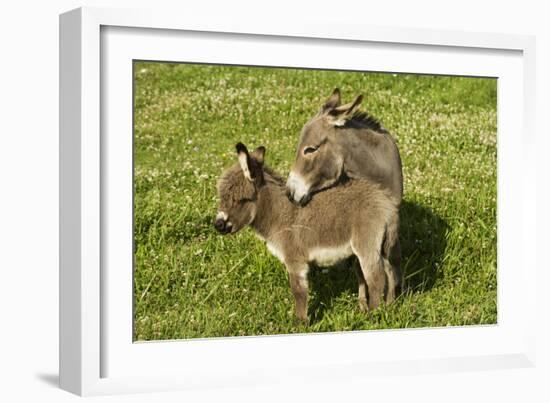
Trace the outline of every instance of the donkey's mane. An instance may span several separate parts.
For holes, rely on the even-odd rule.
[[[387,131],[376,118],[366,112],[362,111],[356,111],[351,118],[349,122],[356,125],[369,129],[379,132],[387,133]]]

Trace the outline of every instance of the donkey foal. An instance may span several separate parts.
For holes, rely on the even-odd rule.
[[[395,242],[398,226],[398,200],[377,184],[366,180],[353,180],[342,185],[319,193],[304,207],[297,206],[287,199],[284,179],[264,165],[265,147],[259,147],[250,154],[244,144],[240,143],[236,145],[239,162],[225,171],[218,182],[220,204],[214,225],[221,234],[235,233],[247,225],[251,226],[259,237],[266,242],[271,253],[284,263],[289,274],[290,286],[295,299],[297,317],[302,321],[307,322],[308,271],[311,263],[320,266],[331,266],[353,255],[357,256],[358,264],[356,270],[359,283],[359,303],[362,310],[376,309],[385,293],[387,303],[392,302],[395,296],[395,289],[399,281],[398,275],[389,260],[390,248]]]

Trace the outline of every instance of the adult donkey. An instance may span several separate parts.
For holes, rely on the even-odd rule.
[[[362,99],[361,94],[351,103],[341,105],[341,92],[336,88],[317,114],[304,125],[299,141],[295,159],[286,184],[288,198],[303,206],[309,202],[314,194],[328,188],[333,187],[349,179],[366,179],[380,184],[388,189],[399,205],[402,199],[403,189],[402,163],[396,143],[392,136],[376,119],[359,109]],[[394,236],[395,242],[388,253],[402,283],[400,267],[401,254],[398,236]]]

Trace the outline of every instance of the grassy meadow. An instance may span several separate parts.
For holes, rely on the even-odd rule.
[[[152,340],[312,332],[466,325],[497,323],[496,218],[496,79],[409,75],[134,62],[134,234],[135,267],[134,280],[134,340]],[[363,93],[363,108],[379,119],[397,140],[403,162],[404,176],[404,202],[401,209],[402,262],[409,290],[394,303],[367,314],[360,313],[357,301],[357,281],[351,269],[311,270],[310,275],[309,326],[298,325],[294,318],[294,302],[284,267],[248,228],[233,236],[218,235],[212,224],[217,208],[216,181],[223,169],[236,162],[235,144],[240,140],[250,148],[263,145],[267,148],[266,163],[287,177],[302,126],[318,109],[336,86],[341,89],[344,103]]]

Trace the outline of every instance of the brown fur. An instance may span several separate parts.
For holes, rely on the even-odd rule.
[[[338,185],[347,178],[365,180],[379,184],[390,192],[393,198],[400,203],[403,195],[403,181],[401,160],[397,146],[392,136],[376,119],[364,112],[359,111],[363,96],[359,96],[352,102],[341,106],[341,95],[339,90],[335,89],[318,114],[308,121],[303,127],[296,153],[296,157],[287,182],[287,192],[290,199],[302,205],[319,196],[324,190]],[[396,225],[396,232],[388,235],[385,248],[396,270],[398,279],[398,288],[402,287],[403,282],[400,268],[401,262],[401,249]]]
[[[291,180],[287,185],[288,190],[295,201],[306,204],[314,193],[334,185],[344,176],[353,179],[368,179],[390,190],[393,196],[401,202],[403,190],[402,164],[397,146],[392,136],[376,119],[364,112],[358,111],[363,98],[359,95],[354,101],[345,105],[341,105],[340,91],[336,88],[318,114],[309,120],[303,127],[297,149],[294,163],[290,172],[300,177],[305,185],[305,193],[297,191]]]
[[[262,146],[249,155],[244,145],[240,144],[236,148],[248,167],[236,164],[225,171],[218,182],[218,192],[220,199],[219,215],[214,225],[221,233],[235,233],[248,224],[255,230],[258,236],[267,242],[269,248],[285,265],[289,274],[290,284],[296,303],[296,312],[299,319],[307,321],[307,273],[311,262],[320,265],[336,263],[353,255],[358,257],[359,301],[363,309],[367,309],[366,290],[368,286],[368,309],[376,308],[384,294],[388,303],[393,300],[398,281],[394,269],[389,261],[388,251],[385,245],[390,233],[397,233],[398,219],[398,201],[379,185],[368,180],[353,180],[320,193],[305,207],[296,206],[286,198],[284,179],[262,164],[265,150]],[[335,256],[325,253],[326,250],[339,251]],[[245,178],[246,167],[250,173],[250,179]]]

